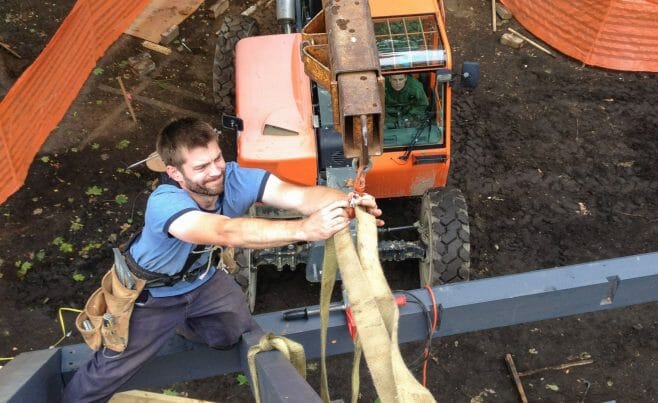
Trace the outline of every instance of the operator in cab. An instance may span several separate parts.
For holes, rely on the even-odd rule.
[[[419,126],[426,116],[427,109],[429,105],[428,99],[425,93],[422,83],[412,76],[407,74],[394,74],[385,77],[385,107],[386,111],[385,124],[386,128],[406,128]]]

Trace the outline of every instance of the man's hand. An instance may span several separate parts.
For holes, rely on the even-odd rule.
[[[348,194],[348,198],[351,204],[360,206],[364,207],[367,212],[377,218],[382,215],[382,211],[377,206],[375,198],[371,195],[365,193],[361,195],[357,195],[359,194],[352,192]],[[378,218],[376,221],[377,226],[384,226],[384,221]]]
[[[350,206],[346,199],[342,199],[333,202],[312,214],[303,220],[302,225],[303,238],[307,241],[317,241],[327,239],[336,233],[349,225],[349,219],[346,208]]]

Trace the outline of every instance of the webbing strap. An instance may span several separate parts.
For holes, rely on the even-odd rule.
[[[300,375],[305,379],[306,377],[306,362],[305,353],[302,345],[290,339],[280,336],[276,336],[271,333],[267,333],[260,338],[259,343],[249,348],[247,357],[253,386],[254,395],[256,403],[260,403],[260,394],[258,378],[255,362],[255,357],[258,353],[275,349],[281,352],[292,364]]]
[[[377,243],[377,231],[375,218],[360,207],[355,208],[357,223],[357,238],[358,252],[354,245],[349,229],[345,229],[335,234],[332,240],[325,242],[325,261],[330,266],[323,266],[323,277],[321,295],[327,301],[321,301],[321,339],[322,385],[327,385],[325,358],[326,329],[328,314],[328,298],[331,294],[337,263],[350,304],[357,330],[358,337],[378,395],[382,402],[435,402],[430,392],[419,383],[407,368],[399,351],[397,333],[399,313],[398,309],[379,262]],[[322,397],[325,402],[330,402],[328,390],[322,390]],[[353,387],[352,402],[358,395],[358,387]],[[353,374],[353,379],[358,378],[358,374]],[[327,282],[323,279],[328,276]]]

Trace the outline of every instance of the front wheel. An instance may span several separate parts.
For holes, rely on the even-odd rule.
[[[420,261],[419,269],[421,287],[427,285],[434,286],[445,283],[464,280],[468,280],[470,276],[470,231],[466,201],[461,191],[455,188],[444,188],[442,189],[430,189],[423,196],[421,204],[420,223],[420,239],[426,249],[425,258]]]

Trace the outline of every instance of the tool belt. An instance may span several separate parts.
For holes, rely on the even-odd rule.
[[[136,300],[145,288],[171,286],[181,281],[195,281],[206,269],[208,265],[204,265],[194,270],[190,271],[191,266],[199,259],[205,246],[199,245],[188,257],[181,271],[174,275],[170,275],[152,272],[143,268],[134,260],[129,251],[130,246],[136,237],[134,236],[122,250],[113,247],[114,257],[114,263],[111,269],[102,277],[101,286],[89,297],[84,309],[78,316],[75,323],[77,328],[90,348],[95,351],[99,350],[101,346],[117,352],[123,352],[128,344],[129,324]]]
[[[86,303],[84,309],[78,316],[75,323],[77,328],[90,348],[96,352],[102,346],[117,352],[123,352],[128,345],[129,325],[130,319],[136,300],[144,288],[146,281],[138,278],[134,279],[133,288],[127,288],[118,277],[115,265],[102,277],[101,286],[90,297]]]

